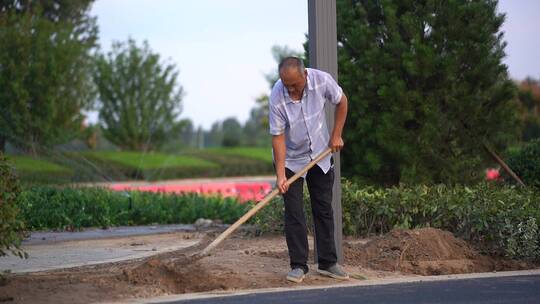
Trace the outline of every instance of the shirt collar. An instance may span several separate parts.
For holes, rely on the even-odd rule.
[[[283,85],[283,89],[285,98],[285,104],[294,103],[296,103],[290,98],[290,97],[286,88]],[[300,103],[303,99],[307,97],[307,94],[306,89],[304,89],[302,97],[300,101],[296,102],[297,103]]]
[[[314,88],[311,81],[309,75],[310,77],[310,69],[308,68],[306,68],[307,73],[306,80],[307,78],[307,83],[306,85],[308,89],[309,90],[313,90]]]

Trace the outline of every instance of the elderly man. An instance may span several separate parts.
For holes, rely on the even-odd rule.
[[[273,87],[269,104],[269,119],[277,181],[277,186],[284,197],[285,209],[285,226],[286,240],[289,252],[291,270],[287,275],[287,279],[294,282],[302,282],[308,270],[307,262],[309,249],[306,224],[303,207],[303,183],[306,179],[311,200],[311,204],[315,228],[318,259],[318,273],[338,279],[348,279],[348,274],[338,265],[335,246],[333,212],[331,203],[334,178],[333,159],[329,156],[320,161],[317,165],[310,169],[304,177],[287,186],[286,181],[328,147],[335,152],[343,148],[342,132],[347,114],[347,98],[337,83],[328,73],[314,69],[305,68],[301,59],[294,57],[288,57],[279,62],[279,79]],[[336,106],[334,127],[330,135],[326,124],[324,107],[327,102]]]

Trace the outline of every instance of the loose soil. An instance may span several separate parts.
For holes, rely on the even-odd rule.
[[[432,228],[425,228],[412,230],[394,230],[383,236],[375,238],[364,244],[356,244],[351,242],[345,243],[345,259],[349,265],[355,265],[377,270],[390,271],[397,271],[404,274],[433,275],[471,273],[511,270],[529,269],[535,266],[526,263],[482,255],[466,242],[455,237],[452,233]]]
[[[216,232],[208,234],[198,246],[141,259],[58,270],[21,274],[10,274],[4,281],[0,281],[0,303],[83,303],[122,300],[133,298],[142,298],[173,294],[223,290],[253,289],[260,288],[298,286],[285,280],[285,275],[289,268],[286,244],[283,236],[253,237],[239,233],[222,243],[211,256],[193,260],[189,256],[198,252],[216,236]],[[447,232],[436,229],[427,228],[414,230],[395,230],[385,235],[368,240],[346,239],[344,248],[345,268],[352,276],[351,280],[410,276],[415,275],[433,275],[478,272],[527,269],[535,267],[525,263],[484,256],[475,251],[470,245]],[[317,275],[314,271],[313,257],[310,255],[310,272],[302,285],[323,285],[344,283]]]

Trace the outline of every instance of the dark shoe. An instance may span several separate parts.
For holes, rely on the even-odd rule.
[[[344,271],[340,265],[336,264],[333,265],[325,269],[318,269],[317,272],[322,275],[342,280],[347,280],[349,279],[349,275]]]
[[[304,271],[300,268],[293,268],[287,275],[287,280],[298,283],[301,283],[305,277],[305,275]]]

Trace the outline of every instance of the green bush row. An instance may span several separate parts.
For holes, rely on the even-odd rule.
[[[507,162],[510,167],[523,181],[528,186],[536,187],[540,189],[540,137],[526,144],[519,149],[511,151],[509,156]],[[514,181],[509,176],[505,176],[505,180]]]
[[[72,153],[70,157],[73,159],[78,159],[79,164],[85,164],[85,170],[77,170],[78,176],[73,177],[77,180],[90,181],[97,179],[101,179],[118,181],[123,180],[155,180],[185,178],[201,177],[212,176],[214,171],[219,170],[220,166],[215,163],[207,161],[195,156],[187,156],[171,155],[159,153],[153,153],[131,152],[128,151],[124,152],[102,152]]]
[[[32,230],[54,229],[63,230],[76,230],[86,227],[103,227],[129,225],[193,223],[199,218],[218,219],[225,223],[232,223],[244,213],[247,206],[239,204],[234,198],[204,197],[191,194],[181,196],[157,193],[139,192],[114,192],[99,188],[66,188],[42,187],[32,187],[21,192],[18,198],[18,204],[23,218],[28,228]]]
[[[407,228],[434,227],[450,231],[460,237],[481,245],[483,249],[492,254],[503,254],[513,257],[532,259],[540,259],[540,235],[538,229],[540,218],[540,192],[534,188],[521,188],[483,184],[472,187],[439,185],[433,186],[396,187],[385,189],[379,189],[372,187],[363,187],[344,180],[342,186],[343,233],[347,235],[362,236],[387,232],[394,228]],[[264,231],[283,231],[283,203],[281,199],[277,199],[259,213],[253,221]],[[309,211],[309,199],[305,190],[305,210]],[[306,212],[306,216],[311,223],[311,212]]]
[[[213,149],[211,150],[204,150],[194,153],[197,157],[210,161],[219,165],[219,167],[212,171],[212,176],[237,176],[260,175],[270,175],[274,173],[273,165],[271,160],[269,161],[254,153],[252,157],[247,156],[248,151],[232,151],[226,152],[225,148],[219,150]],[[245,154],[240,154],[242,152]]]
[[[387,232],[396,227],[405,228],[435,227],[453,232],[458,236],[480,245],[490,254],[502,254],[512,257],[534,260],[540,258],[540,233],[538,227],[540,216],[540,192],[535,188],[520,188],[487,184],[481,184],[473,187],[440,185],[434,186],[395,187],[386,189],[363,187],[344,180],[342,186],[343,230],[345,235],[362,236]],[[17,203],[27,227],[33,230],[47,229],[74,230],[86,227],[102,227],[128,225],[191,223],[200,218],[220,219],[225,223],[232,223],[247,211],[248,206],[239,204],[235,199],[225,199],[217,197],[201,197],[193,194],[180,196],[140,192],[123,193],[97,188],[71,188],[33,187],[18,194]],[[283,232],[283,203],[281,198],[276,198],[250,221],[264,232]],[[304,202],[309,212],[309,200],[306,190]],[[307,218],[311,223],[311,213],[306,211]]]

